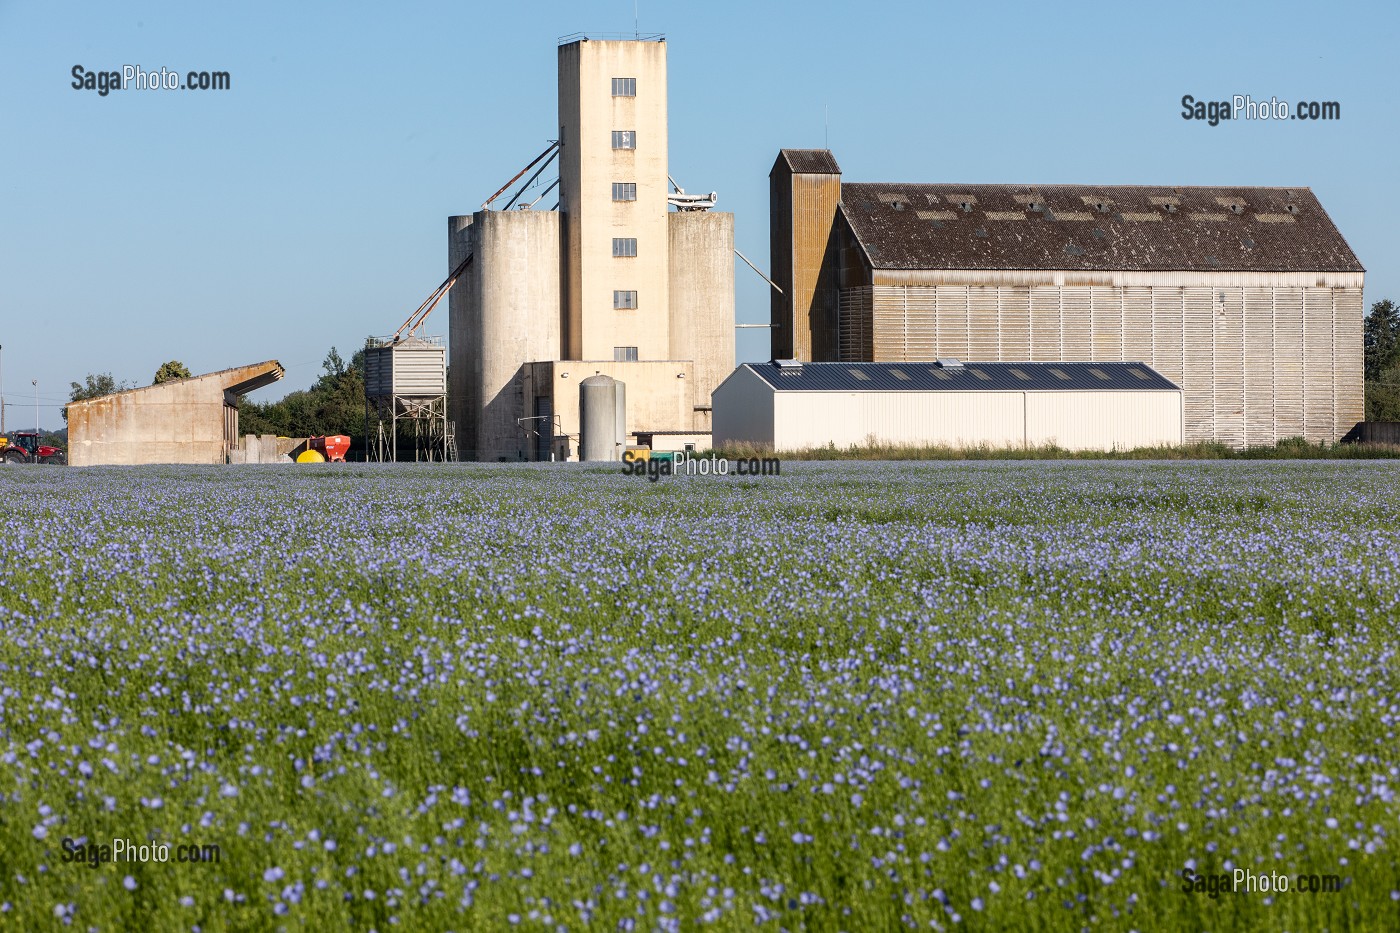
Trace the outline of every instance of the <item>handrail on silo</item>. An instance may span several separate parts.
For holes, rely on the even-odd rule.
[[[666,33],[640,34],[637,30],[631,33],[608,32],[604,33],[592,32],[578,32],[559,37],[557,42],[560,46],[582,41],[645,41],[664,42],[666,38]]]

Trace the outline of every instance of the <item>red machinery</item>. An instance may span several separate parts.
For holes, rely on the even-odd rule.
[[[0,435],[0,465],[11,464],[36,463],[62,465],[67,463],[65,452],[61,448],[39,444],[39,435],[35,432],[12,432],[7,435]]]
[[[308,449],[319,453],[327,460],[333,462],[345,462],[345,456],[349,449],[351,441],[350,436],[340,435],[313,437],[308,439],[307,443]]]

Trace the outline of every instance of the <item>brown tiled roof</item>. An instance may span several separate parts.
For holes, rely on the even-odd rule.
[[[1151,271],[1168,270],[1229,271],[1360,272],[1364,269],[1311,190],[1306,188],[843,183],[842,211],[875,269]]]
[[[790,171],[796,174],[842,174],[840,169],[830,150],[822,149],[782,149],[778,161],[786,161]]]

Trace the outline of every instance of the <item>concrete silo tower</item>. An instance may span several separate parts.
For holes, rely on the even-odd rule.
[[[637,359],[669,359],[668,318],[667,47],[664,41],[583,40],[559,46],[560,199],[565,231],[564,357],[574,359],[612,359],[615,347],[636,347]]]
[[[715,195],[686,195],[668,176],[667,47],[664,37],[612,38],[573,36],[562,39],[558,49],[558,140],[522,173],[524,189],[498,209],[490,208],[509,184],[474,214],[449,218],[449,268],[473,258],[451,291],[451,406],[464,459],[574,459],[579,451],[579,382],[605,374],[627,385],[626,434],[655,449],[705,449],[710,437],[710,393],[734,366],[733,215],[712,211]],[[558,192],[545,199],[547,176],[540,174],[556,163]],[[534,210],[534,206],[558,198],[553,208]]]

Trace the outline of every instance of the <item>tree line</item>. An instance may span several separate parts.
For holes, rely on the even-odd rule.
[[[1365,381],[1365,421],[1400,421],[1400,308],[1390,299],[1374,302],[1365,320],[1363,335],[1363,350]]]
[[[364,390],[364,349],[357,350],[347,364],[336,348],[332,347],[323,362],[323,373],[309,389],[294,391],[275,402],[259,403],[244,399],[239,404],[239,430],[241,434],[272,434],[290,437],[305,437],[341,434],[352,436],[352,449],[362,449],[364,445],[365,403]]]
[[[134,382],[118,381],[109,373],[87,374],[84,383],[70,382],[70,403],[92,399],[139,387]],[[161,365],[155,373],[151,385],[157,385],[177,379],[191,378],[192,374],[186,365],[176,359]],[[68,419],[67,407],[65,405],[60,412],[65,424]]]

